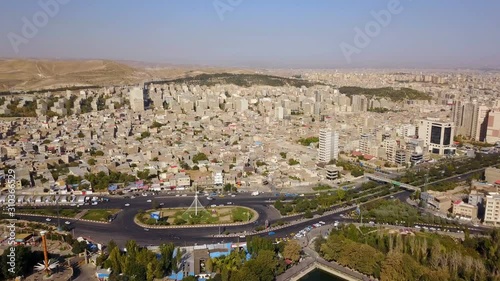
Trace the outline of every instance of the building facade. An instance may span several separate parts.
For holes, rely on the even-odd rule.
[[[424,141],[424,145],[428,152],[435,154],[443,155],[447,155],[454,154],[456,149],[453,145],[453,140],[455,132],[454,124],[450,122],[444,122],[436,120],[419,120],[419,126],[418,130],[419,134],[418,137]]]
[[[330,129],[321,129],[319,135],[319,152],[318,159],[320,163],[327,163],[331,160],[337,160],[339,152],[339,133]]]
[[[500,109],[496,109],[489,112],[488,117],[488,119],[486,131],[486,136],[485,141],[488,143],[495,143],[499,141],[500,141]]]
[[[497,225],[500,223],[500,194],[498,193],[491,193],[487,195],[485,199],[486,203],[485,204],[485,208],[484,223],[488,224]]]

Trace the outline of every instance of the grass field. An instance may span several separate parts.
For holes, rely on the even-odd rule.
[[[19,209],[16,211],[20,213],[31,214],[42,215],[53,216],[57,216],[57,209],[55,208],[33,209],[27,209],[21,208],[23,209]],[[63,217],[74,217],[79,213],[82,211],[79,209],[60,209],[59,211],[59,215]]]
[[[93,210],[88,210],[88,212],[81,218],[83,219],[99,221],[104,221],[104,222],[108,221],[109,217],[114,214],[118,213],[121,210],[117,209],[91,209]]]
[[[144,223],[155,225],[185,225],[208,224],[231,223],[250,221],[255,215],[255,211],[248,208],[234,206],[229,207],[224,207],[206,208],[206,210],[199,210],[197,215],[194,211],[186,212],[188,208],[161,209],[156,211],[160,212],[160,219],[158,222],[150,217],[150,214],[155,210],[151,210],[139,215],[139,220]]]

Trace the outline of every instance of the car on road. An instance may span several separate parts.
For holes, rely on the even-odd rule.
[[[175,197],[180,197],[180,194],[176,194]]]
[[[150,199],[149,199],[145,202],[150,203],[153,201]]]
[[[232,205],[234,203],[230,202],[227,202],[227,205]]]
[[[97,202],[92,202],[91,205],[97,205],[99,203]]]
[[[131,205],[128,203],[125,204],[126,208],[127,207]]]
[[[212,204],[210,207],[214,208],[218,206],[216,204]]]
[[[225,205],[223,204],[218,205],[221,206],[221,207]]]
[[[210,201],[214,200],[215,199],[209,196],[206,198],[206,199]]]
[[[71,222],[69,221],[65,221],[66,226],[67,225],[71,224]]]
[[[187,195],[188,194],[183,194],[182,197],[186,197]]]
[[[145,231],[149,231],[149,229],[148,228],[144,228]]]
[[[53,219],[50,218],[46,218],[46,221],[49,222]]]
[[[316,223],[312,225],[316,228],[323,226],[321,224],[317,223]]]
[[[304,197],[306,195],[302,193],[303,194],[298,195],[301,197]]]
[[[327,224],[323,221],[319,221],[318,223],[322,225],[323,225]]]
[[[130,199],[135,199],[136,197],[135,196],[131,196]]]
[[[271,236],[277,234],[275,232],[272,231],[267,233],[269,234],[267,235]]]
[[[164,206],[164,203],[160,203],[159,206]]]
[[[70,204],[70,206],[75,207],[76,205],[77,204],[74,203]]]
[[[234,194],[232,195],[230,196],[232,197],[236,197],[236,195]]]

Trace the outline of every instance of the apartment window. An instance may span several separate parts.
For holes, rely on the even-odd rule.
[[[442,128],[437,126],[432,126],[431,131],[431,133],[430,142],[434,144],[440,144],[441,142],[441,132]]]
[[[451,128],[449,127],[444,129],[444,138],[443,145],[450,145],[451,143]]]

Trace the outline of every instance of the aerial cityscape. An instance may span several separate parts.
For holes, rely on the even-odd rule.
[[[433,2],[429,1],[269,1],[257,0],[163,1],[125,1],[42,0],[2,2],[6,14],[0,26],[0,225],[0,280],[94,280],[145,281],[160,280],[211,281],[466,280],[500,280],[500,36],[491,29],[500,25],[499,3],[482,1]]]

